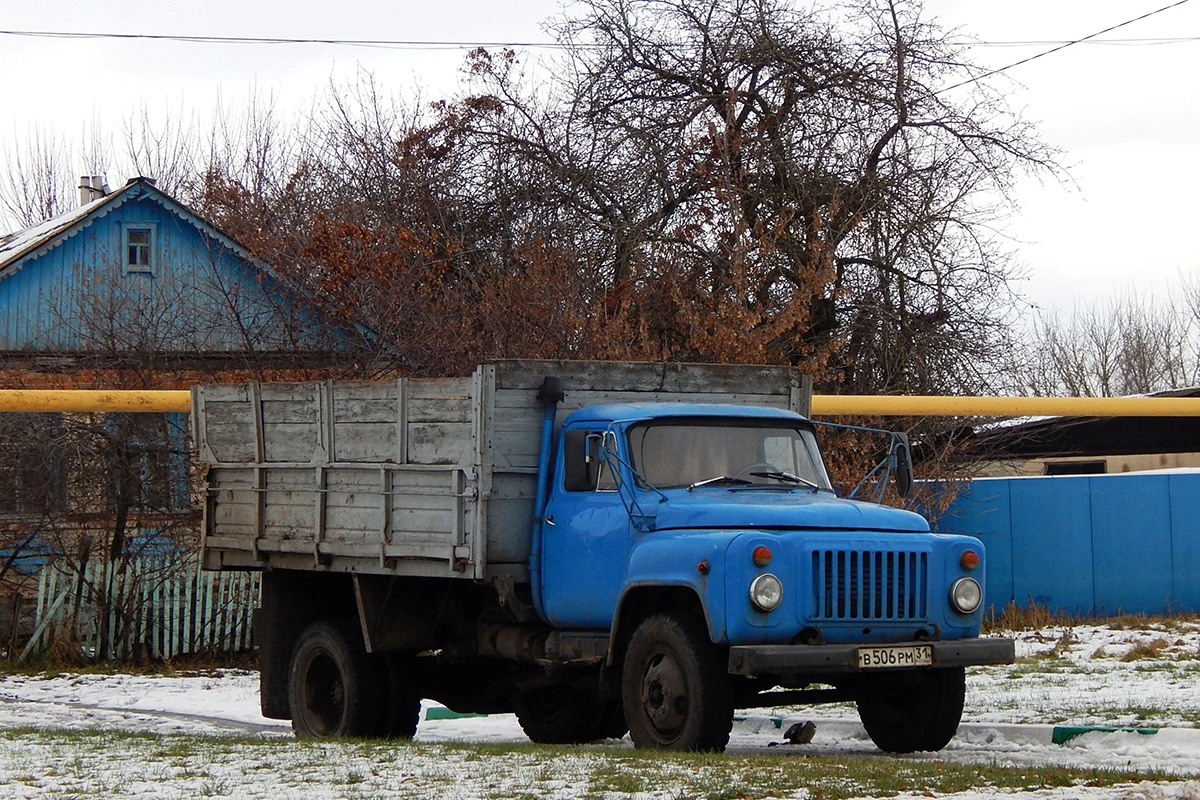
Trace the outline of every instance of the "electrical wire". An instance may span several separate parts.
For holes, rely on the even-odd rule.
[[[483,47],[498,47],[556,49],[566,49],[572,45],[553,42],[483,42],[449,41],[293,38],[154,34],[82,32],[59,31],[0,30],[0,35],[40,38],[77,39],[109,39],[167,41],[196,43],[276,45],[313,44],[348,46],[383,47],[402,49],[453,49]]]
[[[103,39],[169,41],[208,44],[301,45],[320,44],[340,46],[380,47],[402,49],[459,49],[480,47],[495,48],[564,49],[577,46],[554,42],[468,41],[337,39],[220,36],[171,34],[141,34],[63,31],[0,30],[0,35],[35,38],[80,39]],[[1101,33],[1075,40],[1037,40],[961,41],[960,45],[978,47],[1015,47],[1054,46],[1056,50],[1069,45],[1080,44],[1126,46],[1152,46],[1199,42],[1200,36],[1156,37],[1108,39],[1098,39]],[[1018,62],[1003,69],[1007,69],[1025,62]]]
[[[937,94],[947,92],[979,81],[1060,51],[1068,47],[1085,42],[1131,24],[1141,21],[1158,14],[1185,4],[1190,0],[1179,0],[1171,4],[1096,32],[1088,36],[1066,42],[1053,48],[990,71],[939,90]]]
[[[170,41],[209,44],[291,45],[331,45],[423,50],[430,49],[496,48],[567,49],[581,45],[548,42],[462,41],[313,38],[302,38],[122,33],[28,30],[0,30],[0,35],[36,38]],[[1200,41],[1200,37],[1169,37],[1114,39],[1098,39],[1103,35],[1184,4],[1190,0],[1179,0],[1172,4],[1081,38],[1072,40],[986,41],[962,42],[966,46],[1014,47],[1055,45],[1051,49],[982,74],[941,90],[948,91],[1006,71],[1078,44],[1101,44],[1146,46]]]

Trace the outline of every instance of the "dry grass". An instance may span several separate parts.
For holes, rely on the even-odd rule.
[[[1078,639],[1074,631],[1071,627],[1066,627],[1058,640],[1050,651],[1050,656],[1054,658],[1064,658],[1073,645],[1078,643]]]
[[[1011,601],[998,614],[994,612],[985,619],[984,632],[1028,631],[1060,626],[1093,625],[1104,626],[1114,630],[1140,630],[1179,631],[1189,628],[1200,627],[1200,614],[1190,612],[1160,615],[1124,614],[1101,617],[1095,617],[1058,611],[1051,611],[1046,605],[1029,598],[1027,605],[1018,605]]]
[[[1105,619],[1105,625],[1114,630],[1139,630],[1150,629],[1168,631],[1179,631],[1200,626],[1200,615],[1190,612],[1150,616],[1139,614],[1125,614]]]
[[[1148,642],[1138,642],[1134,644],[1130,651],[1121,656],[1120,661],[1125,662],[1130,662],[1145,659],[1154,659],[1161,658],[1163,654],[1171,645],[1166,639],[1161,637]]]
[[[1010,601],[998,615],[990,615],[985,621],[984,628],[985,632],[1018,631],[1037,630],[1057,625],[1067,625],[1074,621],[1070,616],[1059,612],[1051,612],[1044,604],[1040,604],[1030,598],[1028,605],[1020,606]]]

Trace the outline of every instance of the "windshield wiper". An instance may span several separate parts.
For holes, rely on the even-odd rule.
[[[820,490],[821,488],[817,483],[785,471],[763,471],[750,473],[752,476],[768,478],[801,485],[810,488],[815,492]]]
[[[750,485],[751,482],[741,478],[722,475],[695,482],[688,486],[686,490],[691,491],[696,488],[716,484],[739,485]]]

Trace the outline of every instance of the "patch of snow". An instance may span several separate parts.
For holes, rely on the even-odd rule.
[[[262,718],[258,704],[257,672],[219,669],[197,675],[0,675],[0,799],[73,795],[103,797],[462,797],[504,797],[528,793],[570,800],[590,795],[588,776],[603,763],[606,753],[631,747],[628,738],[579,748],[577,756],[548,764],[531,752],[495,758],[444,745],[461,742],[518,743],[527,741],[513,715],[422,719],[414,745],[389,749],[367,743],[294,741],[288,722]],[[898,760],[1022,766],[1053,765],[1081,768],[1155,768],[1187,778],[1200,777],[1200,651],[1200,624],[1166,624],[1125,630],[1100,626],[1054,627],[1017,635],[1018,664],[970,670],[962,727],[945,751],[894,757]],[[822,754],[843,757],[878,755],[849,704],[750,711],[738,716],[728,752],[772,755],[782,759]],[[1171,782],[1015,792],[986,789],[951,796],[960,800],[995,800],[999,796],[1038,800],[1200,800],[1200,779]],[[787,745],[782,733],[793,721],[814,720],[817,734],[807,745]],[[680,783],[664,770],[661,791],[619,795],[638,799],[676,796]],[[70,732],[81,729],[158,735],[147,738],[80,737]],[[1081,732],[1058,745],[1055,729],[1099,726],[1130,730]],[[28,734],[22,728],[45,729],[53,734]],[[234,733],[237,741],[211,737]]]

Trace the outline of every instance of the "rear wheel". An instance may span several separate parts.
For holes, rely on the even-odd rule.
[[[415,679],[412,658],[408,656],[389,655],[384,658],[386,678],[386,711],[378,734],[385,738],[411,739],[415,734],[419,722],[421,698],[420,689]]]
[[[732,726],[733,708],[731,688],[720,649],[711,643],[703,626],[693,618],[665,614],[648,617],[634,631],[625,654],[622,685],[625,715],[631,738],[637,748],[721,752],[727,744]]]
[[[600,717],[596,739],[622,739],[629,729],[625,716],[622,702],[620,697],[602,699]]]
[[[916,684],[898,684],[885,693],[874,693],[858,698],[857,705],[861,722],[873,742],[883,751],[898,753],[941,750],[953,738],[960,722],[965,696],[965,670],[959,667],[931,670],[920,673]]]
[[[523,730],[532,741],[544,744],[574,744],[590,742],[605,738],[619,738],[625,732],[623,715],[619,715],[619,707],[613,703],[603,704],[598,690],[559,682],[518,693],[514,698],[515,713]]]
[[[356,626],[344,621],[321,621],[311,625],[302,632],[293,651],[289,673],[288,692],[293,728],[297,736],[323,738],[379,735],[385,722],[385,707],[378,701],[387,684],[382,662],[366,653]]]

